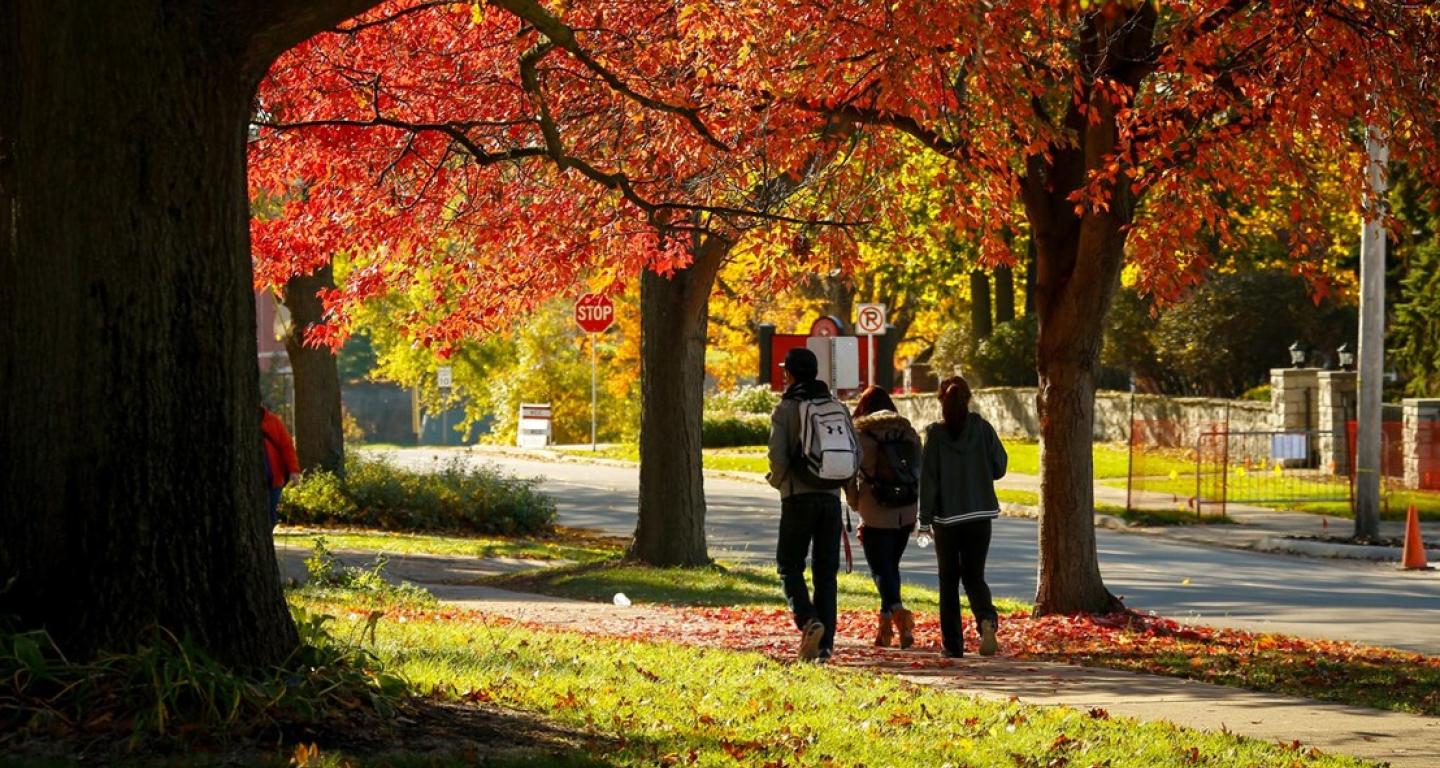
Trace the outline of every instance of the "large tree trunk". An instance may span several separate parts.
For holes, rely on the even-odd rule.
[[[1041,435],[1041,515],[1036,613],[1106,612],[1124,607],[1106,588],[1099,569],[1094,523],[1093,433],[1095,378],[1103,337],[1103,324],[1120,281],[1126,233],[1136,206],[1129,184],[1116,184],[1104,209],[1076,209],[1070,196],[1088,182],[1092,173],[1113,157],[1118,144],[1117,105],[1098,89],[1086,87],[1083,92],[1088,114],[1072,102],[1065,118],[1067,128],[1080,140],[1077,146],[1052,148],[1052,153],[1028,157],[1022,191],[1031,231],[1035,269],[1034,305],[1038,315],[1037,369],[1039,378],[1037,405]],[[1088,13],[1079,45],[1089,70],[1125,81],[1134,89],[1139,70],[1130,65],[1150,49],[1157,9],[1148,3],[1137,6],[1131,15]]]
[[[1036,601],[1036,613],[1104,612],[1122,607],[1105,587],[1099,569],[1094,522],[1093,440],[1095,377],[1103,334],[1103,320],[1117,286],[1123,239],[1113,218],[1094,214],[1082,221],[1078,242],[1042,244],[1038,302],[1037,403],[1041,435],[1041,472],[1040,575]],[[1061,254],[1046,249],[1074,247],[1074,254]],[[1056,265],[1070,264],[1062,280]]]
[[[990,281],[987,273],[979,269],[974,269],[969,274],[971,325],[971,331],[976,342],[988,338],[993,332],[993,323],[991,311]]]
[[[1035,307],[1037,272],[1038,260],[1036,252],[1035,241],[1032,234],[1027,247],[1027,253],[1025,259],[1025,282],[1023,307],[1026,317],[1035,313]]]
[[[698,566],[710,563],[704,529],[706,506],[703,487],[702,454],[702,420],[709,295],[729,243],[713,236],[699,245],[692,265],[669,278],[647,271],[641,276],[641,413],[638,522],[628,557],[648,564],[664,566]]]
[[[294,419],[296,448],[302,470],[321,469],[340,475],[344,473],[344,444],[342,418],[341,387],[336,356],[327,346],[316,347],[305,344],[305,333],[313,326],[324,322],[323,304],[317,295],[318,290],[335,288],[332,267],[329,263],[311,274],[293,276],[285,285],[283,300],[290,314],[291,324],[285,342],[294,377],[295,399]]]
[[[1014,276],[1012,266],[1000,266],[995,269],[994,277],[995,295],[994,310],[996,324],[1009,322],[1015,319],[1015,307]]]
[[[0,613],[16,615],[24,628],[45,628],[72,659],[84,658],[103,648],[127,650],[150,638],[157,626],[193,640],[222,659],[241,664],[277,663],[298,641],[282,595],[263,502],[256,352],[245,180],[245,142],[250,97],[266,64],[286,46],[364,6],[338,13],[336,1],[269,6],[141,1],[13,0],[1,5],[0,205],[6,224],[0,240],[0,521]]]

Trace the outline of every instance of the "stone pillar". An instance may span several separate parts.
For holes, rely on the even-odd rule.
[[[1318,419],[1316,423],[1320,467],[1332,475],[1348,475],[1349,469],[1347,423],[1353,416],[1358,382],[1356,371],[1327,370],[1317,373],[1317,405]]]
[[[1272,429],[1279,431],[1302,432],[1311,432],[1320,428],[1318,393],[1318,377],[1322,370],[1313,368],[1271,369],[1272,405]],[[1283,461],[1286,467],[1313,466],[1312,461],[1318,460],[1313,440],[1307,440],[1306,458],[1288,458]]]
[[[1420,488],[1433,489],[1440,488],[1440,399],[1407,398],[1402,401],[1403,417],[1403,443],[1404,479],[1405,487],[1412,489]]]

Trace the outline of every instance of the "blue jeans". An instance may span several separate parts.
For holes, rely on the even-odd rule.
[[[272,529],[278,524],[278,506],[281,496],[282,488],[269,488],[267,497],[268,507]]]
[[[867,563],[880,597],[880,612],[886,615],[902,604],[900,562],[915,526],[911,525],[901,528],[878,528],[867,526],[862,528],[861,541]]]
[[[782,499],[782,504],[776,560],[786,599],[798,629],[802,629],[812,619],[818,619],[826,628],[820,647],[826,653],[833,648],[836,622],[837,578],[840,557],[841,511],[838,495],[829,493],[798,494]],[[813,602],[805,578],[807,550],[810,555],[814,589]]]

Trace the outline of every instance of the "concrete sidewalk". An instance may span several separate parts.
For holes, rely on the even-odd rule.
[[[1202,730],[1225,731],[1253,738],[1288,743],[1298,740],[1306,747],[1389,763],[1398,768],[1417,768],[1440,765],[1440,719],[1307,700],[1137,673],[1017,659],[965,657],[944,668],[915,669],[903,661],[881,661],[859,653],[863,640],[841,637],[837,643],[836,665],[899,676],[914,683],[948,688],[960,693],[1044,705],[1061,705],[1150,721],[1164,721]],[[427,588],[447,604],[539,625],[622,636],[664,634],[679,636],[681,627],[697,631],[695,616],[662,606],[625,607],[507,591],[463,583],[487,574],[511,572],[517,568],[516,562],[433,556],[401,555],[391,557],[391,573]],[[276,550],[286,577],[304,579],[304,550],[297,548]],[[370,553],[344,552],[336,554],[349,564],[364,564]],[[774,633],[781,643],[792,633],[789,626],[777,626]],[[930,660],[934,651],[916,650],[901,653]]]
[[[1354,529],[1352,520],[1299,512],[1288,512],[1265,507],[1233,504],[1227,506],[1226,515],[1234,524],[1177,525],[1173,526],[1132,526],[1121,518],[1097,513],[1096,525],[1120,531],[1187,543],[1226,548],[1311,556],[1399,562],[1401,553],[1398,547],[1368,547],[1312,540],[1303,537],[1342,538]],[[558,446],[548,449],[479,445],[465,449],[477,455],[493,454],[568,463],[590,463],[615,466],[633,466],[634,462],[584,455],[585,446]],[[1142,491],[1135,494],[1138,507],[1172,510],[1186,501],[1169,494]],[[1421,530],[1431,564],[1440,566],[1440,521],[1421,522]],[[1039,493],[1040,476],[1011,473],[997,482],[997,488]],[[1096,503],[1126,506],[1127,489],[1114,487],[1097,480],[1094,488]],[[706,470],[706,475],[766,484],[763,474],[750,472]],[[1381,521],[1381,537],[1403,539],[1403,521]],[[1039,513],[1036,507],[1017,504],[1002,504],[1007,514],[1032,518]]]

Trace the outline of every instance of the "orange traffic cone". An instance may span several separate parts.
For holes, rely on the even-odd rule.
[[[1404,541],[1402,559],[1402,567],[1407,570],[1422,570],[1427,568],[1427,557],[1420,531],[1418,512],[1415,506],[1411,505],[1408,510],[1406,533]]]

